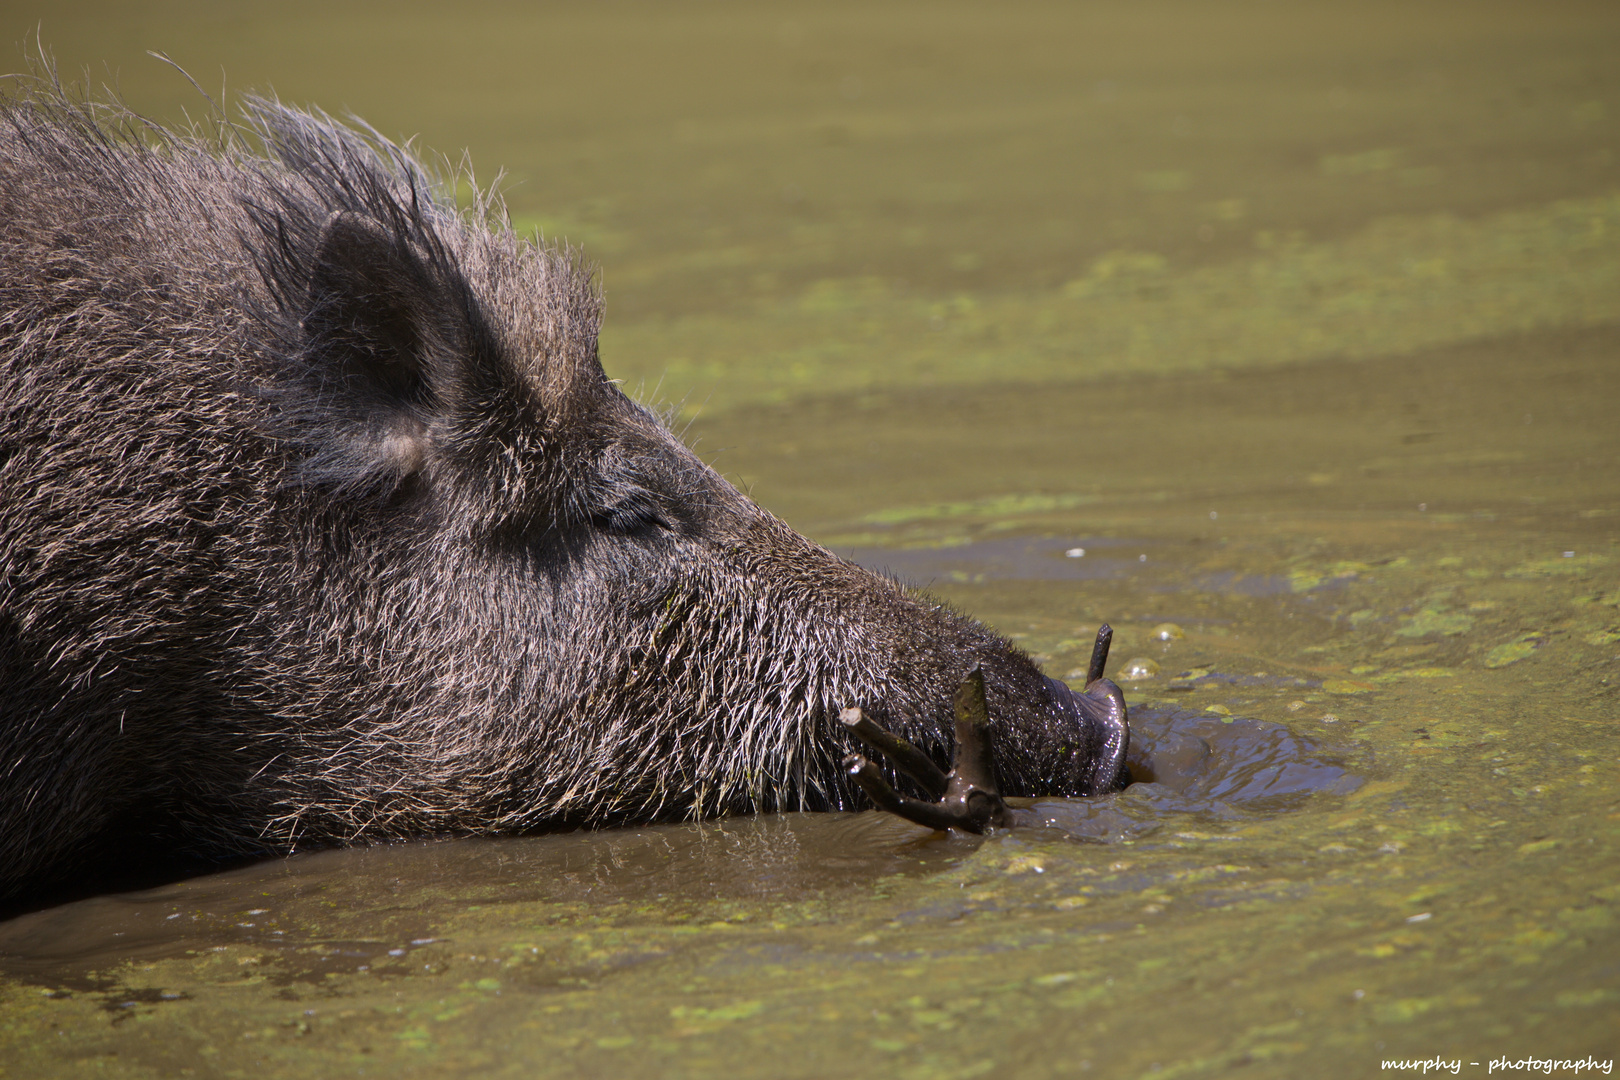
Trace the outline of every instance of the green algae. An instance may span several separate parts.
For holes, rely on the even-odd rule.
[[[1431,635],[1452,636],[1466,634],[1474,627],[1475,619],[1464,613],[1447,612],[1433,608],[1425,608],[1409,618],[1395,632],[1398,636],[1413,637],[1423,637]]]
[[[1486,668],[1498,668],[1507,666],[1527,658],[1546,640],[1544,635],[1531,633],[1522,635],[1512,641],[1495,646],[1485,654],[1482,662]]]
[[[949,503],[918,507],[900,507],[867,514],[859,519],[859,523],[888,526],[955,518],[988,518],[1003,520],[1009,517],[1071,509],[1093,500],[1083,495],[1056,495],[1021,493],[991,497],[970,502]]]
[[[604,332],[604,357],[611,371],[634,384],[661,378],[664,391],[679,397],[700,385],[705,407],[719,410],[750,401],[782,401],[806,393],[880,389],[927,380],[936,383],[1159,375],[1330,358],[1373,356],[1507,333],[1597,324],[1620,318],[1620,198],[1606,195],[1466,222],[1449,218],[1378,220],[1348,239],[1321,244],[1260,242],[1260,252],[1220,265],[1171,270],[1161,255],[1116,252],[1097,261],[1087,275],[1051,293],[929,298],[898,294],[875,279],[818,282],[798,301],[764,302],[745,317],[691,316],[647,326],[618,323]],[[1504,459],[1490,450],[1458,464],[1486,464]]]

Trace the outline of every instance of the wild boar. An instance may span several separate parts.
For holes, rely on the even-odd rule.
[[[496,198],[460,210],[415,155],[370,131],[260,98],[210,134],[159,129],[116,107],[67,96],[47,80],[0,104],[0,897],[28,894],[83,868],[188,853],[215,857],[434,834],[512,832],[762,811],[865,806],[842,757],[853,744],[837,715],[849,705],[942,764],[953,755],[953,695],[973,669],[982,671],[994,775],[1004,794],[1090,795],[1123,782],[1124,710],[1072,692],[997,633],[807,540],[741,494],[604,374],[596,347],[603,302],[577,253],[514,236]]]

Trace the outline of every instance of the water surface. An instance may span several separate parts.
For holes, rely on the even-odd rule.
[[[469,143],[483,176],[507,165],[515,219],[581,244],[604,267],[607,369],[650,398],[674,401],[700,451],[768,507],[833,549],[912,581],[1012,635],[1056,677],[1078,677],[1099,622],[1115,626],[1114,666],[1158,671],[1128,684],[1144,783],[1104,801],[1037,800],[1047,826],[980,839],[941,837],[878,815],[794,815],[591,833],[318,852],[33,912],[0,924],[0,1072],[6,1075],[1029,1076],[1372,1075],[1384,1058],[1453,1058],[1617,1056],[1620,1027],[1620,424],[1620,29],[1612,5],[1255,5],[1226,3],[1063,6],[838,5],[383,8],[47,5],[5,18],[15,40],[39,22],[67,68],[110,61],[134,106],[172,118],[196,93],[140,50],[168,49],[208,86],[268,85],[451,151]]]

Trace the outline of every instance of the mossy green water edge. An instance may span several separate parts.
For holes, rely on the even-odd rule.
[[[1259,232],[1253,254],[1233,261],[1177,270],[1153,252],[1113,252],[1096,260],[1087,274],[1053,291],[1002,294],[910,295],[882,278],[825,279],[790,301],[763,301],[747,312],[609,324],[603,335],[604,363],[629,386],[681,399],[689,415],[754,402],[781,402],[805,395],[948,383],[1029,382],[1127,376],[1172,376],[1207,370],[1379,356],[1507,334],[1597,325],[1620,320],[1620,194],[1464,220],[1448,217],[1383,219],[1347,239],[1323,243]]]

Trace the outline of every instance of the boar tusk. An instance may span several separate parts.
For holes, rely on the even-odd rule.
[[[1086,687],[1089,688],[1091,684],[1102,678],[1112,639],[1112,628],[1106,623],[1099,627],[1090,662],[1087,670]]]
[[[982,792],[971,792],[980,797],[964,803],[928,803],[898,795],[884,778],[876,765],[859,754],[851,753],[842,760],[846,771],[880,809],[925,827],[941,831],[955,829],[982,834],[993,816]]]
[[[842,709],[838,717],[852,734],[894,763],[899,770],[922,786],[933,799],[940,799],[947,793],[948,781],[946,774],[914,744],[889,732],[864,716],[858,707]]]
[[[965,800],[971,788],[999,798],[999,788],[993,771],[991,737],[982,669],[976,667],[957,689],[954,698],[956,725],[956,748],[947,796],[955,795]]]
[[[890,786],[874,763],[854,752],[843,759],[844,768],[879,808],[918,824],[941,831],[956,829],[981,834],[989,827],[1006,825],[1014,814],[1000,796],[993,769],[991,736],[982,670],[976,667],[955,693],[956,743],[952,773],[944,774],[911,743],[897,737],[862,716],[859,709],[844,709],[839,719],[858,737],[893,761],[896,766],[930,791],[939,802],[929,803],[902,797]]]

